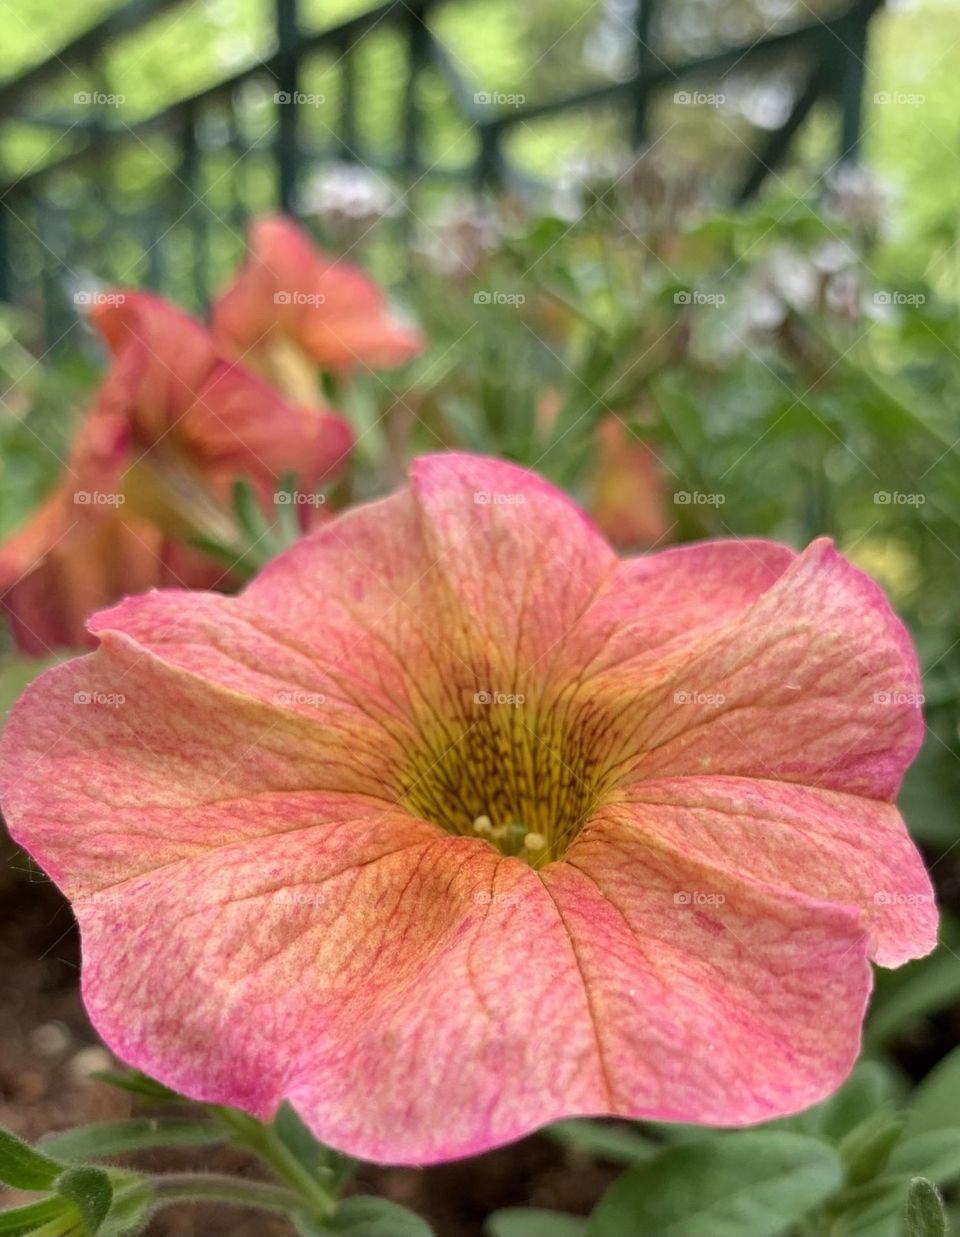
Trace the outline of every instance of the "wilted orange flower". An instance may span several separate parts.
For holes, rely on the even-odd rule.
[[[90,313],[112,356],[111,366],[75,441],[63,480],[26,525],[0,548],[0,594],[19,646],[32,654],[91,643],[83,625],[89,613],[125,595],[161,583],[208,586],[225,577],[223,570],[180,544],[201,529],[230,536],[231,525],[221,504],[236,477],[246,478],[267,502],[284,477],[294,474],[303,489],[312,489],[345,459],[353,439],[347,424],[337,416],[294,406],[241,365],[222,360],[207,329],[174,307],[148,294],[119,292],[102,297]]]
[[[362,365],[374,370],[404,363],[424,349],[421,332],[399,321],[391,312],[381,289],[360,269],[316,248],[307,234],[288,217],[270,216],[255,220],[250,231],[250,255],[234,281],[213,307],[212,327],[219,346],[297,398],[316,398],[316,368],[346,373]]]

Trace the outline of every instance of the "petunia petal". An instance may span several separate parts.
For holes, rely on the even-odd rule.
[[[699,868],[604,830],[579,841],[566,862],[537,873],[476,840],[449,838],[434,826],[367,797],[311,790],[326,774],[302,717],[282,714],[158,661],[128,638],[107,633],[102,652],[48,674],[17,709],[4,742],[4,803],[18,836],[71,895],[82,928],[85,1001],[102,1036],[119,1055],[190,1095],[269,1115],[288,1097],[322,1139],[362,1157],[412,1163],[474,1153],[561,1116],[601,1112],[736,1124],[803,1107],[837,1085],[853,1059],[868,980],[862,932],[852,912],[785,896],[772,899],[732,878],[719,885],[726,899],[718,913],[676,905],[677,889],[717,889]],[[94,700],[73,704],[84,689]]]
[[[817,541],[805,551],[766,593],[734,620],[660,662],[655,675],[638,667],[634,678],[637,752],[633,777],[725,775],[776,779],[887,800],[895,798],[904,772],[919,747],[923,732],[919,670],[908,636],[878,586],[847,562],[827,541]],[[608,686],[618,708],[631,693],[630,675]]]
[[[700,640],[708,632],[729,623],[768,591],[797,557],[791,549],[777,543],[754,539],[738,539],[687,545],[623,560],[568,639],[569,662],[588,666],[594,672],[612,669],[626,675],[632,667],[645,667],[654,653],[657,658]]]
[[[855,1059],[870,981],[869,954],[895,963],[929,946],[933,925],[928,889],[890,801],[917,742],[916,669],[907,639],[878,590],[823,543],[800,556],[765,544],[674,552],[624,567],[570,502],[519,467],[452,455],[418,462],[410,490],[337,519],[294,546],[237,599],[151,593],[96,617],[99,652],[40,678],[14,712],[0,746],[0,795],[13,832],[72,898],[82,928],[85,1000],[104,1038],[120,1055],[188,1093],[269,1116],[286,1097],[323,1140],[362,1157],[409,1163],[475,1153],[562,1116],[601,1114],[738,1125],[803,1109],[838,1085]],[[530,863],[496,851],[491,820],[519,823]],[[538,846],[561,817],[571,842],[560,861],[534,866]],[[527,706],[491,707],[478,686],[531,693]]]
[[[774,898],[785,892],[862,911],[875,959],[884,966],[895,966],[931,951],[937,941],[937,915],[930,879],[894,805],[852,794],[758,778],[692,776],[637,780],[623,792],[623,800],[601,812],[590,827],[602,828],[602,819],[616,820],[619,831],[631,830],[640,842],[653,848],[666,844],[724,882],[739,876],[764,887]]]
[[[537,667],[544,676],[550,661],[616,568],[618,560],[595,527],[567,497],[528,470],[500,461],[452,453],[418,458],[411,467],[412,487],[421,515],[432,570],[446,581],[460,617],[481,631],[489,649],[506,649],[517,667]]]
[[[852,911],[783,894],[777,896],[734,876],[717,873],[662,845],[647,845],[632,828],[608,824],[587,830],[572,846],[565,861],[543,869],[542,877],[562,916],[590,1004],[591,1018],[608,1086],[605,1111],[655,1119],[733,1125],[755,1122],[804,1108],[839,1085],[857,1057],[862,1014],[870,988],[864,933]]]
[[[362,364],[376,369],[404,363],[423,349],[424,340],[418,331],[401,323],[389,312],[383,292],[360,269],[316,249],[308,236],[289,218],[268,215],[253,222],[250,235],[250,256],[233,283],[216,302],[213,311],[213,330],[224,352],[263,368],[262,355],[278,340],[285,340],[307,353],[317,365],[347,372]]]

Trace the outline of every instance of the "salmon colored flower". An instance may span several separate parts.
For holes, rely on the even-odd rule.
[[[300,487],[314,489],[348,454],[353,436],[341,417],[291,405],[261,379],[219,356],[207,329],[168,304],[149,295],[131,292],[106,295],[90,313],[112,356],[112,364],[74,444],[63,480],[27,524],[0,548],[0,595],[19,645],[30,654],[92,643],[84,624],[90,614],[129,593],[167,582],[202,588],[226,577],[223,568],[170,538],[187,539],[201,529],[229,537],[232,531],[222,506],[236,478],[246,478],[268,503],[284,477],[294,474]]]
[[[666,499],[660,462],[652,448],[637,437],[625,422],[612,415],[601,419],[596,430],[597,458],[593,476],[593,494],[590,511],[599,528],[617,548],[642,549],[651,547],[665,538],[670,529],[665,512]]]
[[[562,1116],[596,1113],[738,1126],[802,1109],[838,1086],[856,1059],[872,958],[891,966],[931,950],[937,926],[930,884],[893,801],[922,734],[916,661],[908,637],[878,588],[822,540],[799,555],[773,542],[718,541],[621,561],[561,492],[514,465],[452,453],[417,460],[409,489],[333,520],[274,561],[239,597],[162,591],[131,599],[94,619],[100,649],[39,678],[16,708],[0,746],[0,800],[12,832],[71,898],[82,929],[84,1000],[106,1043],[122,1058],[193,1097],[235,1105],[266,1118],[287,1097],[322,1140],[367,1159],[411,1163],[474,1154]]]
[[[251,228],[249,257],[232,284],[214,305],[212,319],[214,334],[225,354],[239,359],[298,399],[316,398],[316,368],[346,373],[360,366],[376,369],[400,365],[418,354],[425,346],[420,332],[394,318],[380,288],[358,268],[316,248],[306,233],[287,216],[267,216],[254,221]]]

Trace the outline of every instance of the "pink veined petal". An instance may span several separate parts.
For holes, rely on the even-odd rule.
[[[368,1159],[412,1163],[469,1154],[523,1133],[553,1113],[594,1109],[603,1099],[579,975],[562,953],[563,933],[536,875],[524,864],[503,861],[481,841],[438,837],[432,827],[384,810],[356,819],[356,803],[320,803],[315,796],[302,811],[303,822],[264,845],[239,843],[103,890],[78,904],[84,943],[84,996],[96,1026],[118,1053],[190,1095],[236,1104],[267,1119],[287,1097],[321,1139]],[[267,806],[291,820],[291,805],[280,798]],[[136,932],[136,954],[127,944]]]
[[[608,694],[611,710],[635,717],[634,748],[639,754],[630,777],[697,776],[746,776],[804,784],[889,801],[896,797],[904,771],[918,749],[923,732],[919,670],[908,636],[878,587],[823,540],[813,543],[773,585],[735,619],[685,646],[637,658],[626,674],[624,664],[593,678],[597,692]]]
[[[12,830],[70,897],[89,891],[111,876],[123,879],[207,849],[248,837],[252,827],[265,839],[279,829],[268,812],[243,815],[244,800],[317,786],[341,776],[334,748],[314,741],[321,728],[295,712],[272,706],[184,672],[153,657],[126,635],[105,633],[98,651],[45,672],[13,710],[1,740],[4,813]],[[212,831],[204,816],[206,805],[236,804]]]
[[[766,890],[740,878],[717,872],[662,846],[646,845],[632,829],[617,830],[609,824],[583,832],[562,862],[545,868],[541,874],[562,918],[586,995],[607,1085],[602,1111],[638,1117],[734,1126],[755,1122],[803,1109],[838,1086],[858,1056],[860,1025],[871,983],[863,932],[853,911]]]
[[[932,951],[937,941],[937,915],[931,883],[897,809],[892,804],[845,793],[758,778],[693,776],[637,780],[625,790],[623,800],[602,810],[590,825],[595,830],[612,821],[619,834],[634,833],[640,846],[668,846],[724,882],[741,877],[764,887],[774,899],[784,893],[862,910],[862,921],[870,936],[872,956],[883,966],[896,966]]]
[[[167,590],[130,598],[93,618],[90,629],[104,640],[103,661],[89,667],[88,677],[98,680],[108,673],[119,681],[137,681],[140,708],[147,690],[152,695],[178,683],[182,692],[229,691],[210,712],[236,702],[263,718],[263,726],[285,734],[295,724],[305,760],[313,755],[312,788],[332,792],[400,796],[397,769],[414,735],[410,721],[415,708],[391,655],[373,641],[362,626],[330,621],[321,662],[314,646],[293,628],[276,627],[268,613],[248,604],[245,598]],[[118,658],[125,664],[122,672],[112,669]],[[125,716],[121,712],[116,720],[122,734]]]
[[[289,1098],[321,1138],[365,1158],[412,1162],[466,1155],[515,1137],[554,1117],[597,1112],[738,1124],[803,1107],[838,1083],[853,1059],[869,978],[856,916],[836,908],[763,897],[732,879],[720,885],[727,900],[719,912],[676,906],[675,890],[705,885],[703,870],[603,833],[539,876],[520,861],[503,859],[482,842],[444,837],[435,827],[358,795],[335,796],[298,788],[323,776],[305,732],[285,722],[265,734],[263,711],[252,706],[225,710],[222,689],[197,688],[147,729],[176,676],[115,637],[106,650],[118,677],[97,677],[102,687],[126,685],[138,716],[120,724],[124,704],[87,714],[100,760],[73,734],[47,752],[51,723],[36,698],[17,711],[11,742],[49,791],[24,803],[14,785],[3,788],[22,837],[73,897],[83,935],[85,1000],[97,1027],[114,1051],[186,1093],[270,1116],[282,1098]],[[92,658],[46,676],[43,690],[67,701]],[[230,732],[216,734],[214,712],[230,716]],[[57,831],[69,812],[69,844]]]
[[[606,669],[627,676],[633,668],[644,668],[655,654],[658,658],[700,640],[709,631],[727,625],[769,590],[797,557],[787,546],[763,540],[737,539],[686,545],[622,560],[577,627],[571,631],[565,647],[565,664],[596,673]]]
[[[909,643],[878,590],[822,543],[800,557],[767,544],[674,552],[621,567],[593,528],[559,492],[511,465],[453,455],[419,462],[409,491],[331,522],[281,557],[237,599],[151,593],[97,617],[100,651],[39,679],[16,710],[0,745],[0,796],[13,831],[72,897],[83,929],[85,999],[102,1034],[121,1055],[176,1087],[267,1116],[287,1097],[322,1139],[363,1157],[413,1163],[475,1153],[561,1116],[600,1113],[736,1125],[787,1113],[823,1097],[854,1062],[869,983],[868,953],[897,960],[925,947],[933,924],[925,902],[869,902],[897,869],[901,891],[919,900],[927,891],[889,801],[915,745],[917,714],[899,696],[917,682]],[[515,774],[498,807],[584,790],[585,820],[562,861],[537,870],[466,834],[476,819],[475,782]],[[530,697],[523,713],[485,711],[474,692],[521,687]],[[862,688],[888,710],[872,735],[862,710]],[[865,684],[849,674],[861,658]]]
[[[503,648],[517,667],[534,666],[542,673],[560,653],[562,644],[616,568],[617,558],[591,522],[566,496],[524,468],[499,461],[453,453],[420,457],[411,467],[412,490],[419,509],[432,570],[446,581],[457,608],[456,618],[478,629],[490,649]]]

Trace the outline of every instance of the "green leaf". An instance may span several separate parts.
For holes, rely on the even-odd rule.
[[[948,1237],[948,1224],[942,1201],[936,1188],[926,1178],[918,1177],[911,1181],[905,1209],[906,1237]]]
[[[280,1107],[273,1122],[276,1132],[286,1146],[306,1169],[312,1173],[318,1172],[323,1163],[325,1148],[315,1137],[290,1104],[285,1101]]]
[[[0,1233],[5,1237],[22,1237],[48,1221],[71,1214],[76,1210],[61,1199],[53,1196],[27,1205],[6,1210],[0,1211]]]
[[[331,1233],[348,1235],[352,1237],[433,1237],[433,1231],[423,1218],[406,1208],[382,1198],[371,1196],[353,1196],[344,1200],[339,1206],[333,1220],[328,1222]]]
[[[224,1143],[227,1139],[226,1131],[210,1122],[169,1119],[135,1118],[130,1120],[82,1126],[43,1139],[40,1145],[42,1150],[65,1160],[100,1159],[136,1151],[161,1147],[196,1146],[211,1146]]]
[[[901,1138],[905,1125],[905,1119],[889,1112],[879,1111],[868,1117],[843,1138],[838,1149],[840,1157],[846,1168],[847,1181],[852,1185],[860,1185],[880,1175],[886,1166],[892,1151]]]
[[[4,1128],[0,1127],[0,1181],[14,1188],[37,1191],[50,1189],[65,1166],[36,1150]]]
[[[284,1102],[280,1107],[273,1122],[274,1129],[287,1148],[311,1174],[322,1173],[339,1188],[349,1177],[357,1162],[327,1147],[317,1139],[288,1102]]]
[[[270,535],[270,527],[265,518],[257,496],[249,482],[239,477],[233,484],[232,493],[234,511],[240,526],[252,545],[260,543]]]
[[[843,1195],[836,1208],[829,1230],[832,1237],[902,1237],[902,1226],[901,1219],[905,1202],[908,1182],[906,1178],[881,1178],[851,1190]]]
[[[924,1078],[914,1093],[908,1116],[907,1135],[911,1136],[937,1129],[960,1127],[960,1048],[955,1048]]]
[[[180,1095],[140,1071],[132,1069],[124,1072],[107,1070],[94,1072],[91,1077],[104,1082],[118,1089],[126,1091],[153,1102],[188,1102]]]
[[[488,1216],[485,1222],[485,1228],[489,1237],[585,1237],[587,1221],[584,1217],[546,1209],[516,1207],[501,1209]]]
[[[843,1169],[837,1154],[822,1141],[801,1135],[770,1130],[726,1135],[673,1146],[625,1172],[604,1195],[588,1222],[588,1237],[713,1237],[777,1237],[830,1197],[843,1182]]]
[[[541,1132],[559,1143],[588,1153],[595,1158],[619,1164],[632,1164],[648,1158],[658,1150],[658,1144],[646,1137],[630,1124],[587,1120],[570,1120],[553,1123]]]
[[[105,1170],[90,1166],[79,1166],[66,1169],[56,1180],[56,1191],[63,1198],[76,1205],[80,1212],[91,1235],[99,1233],[101,1225],[108,1214],[113,1200],[113,1189],[109,1175]]]
[[[838,1143],[879,1108],[895,1099],[895,1085],[889,1069],[877,1061],[866,1060],[859,1062],[846,1082],[829,1098],[799,1114],[779,1120],[766,1128],[816,1136]]]
[[[0,667],[0,721],[3,718],[29,683],[41,673],[63,660],[62,656],[55,655],[42,659],[25,657],[7,661]]]
[[[883,1045],[921,1016],[942,1008],[960,997],[960,971],[954,954],[939,949],[933,954],[913,964],[914,972],[887,997],[880,1001],[870,1017],[866,1031],[866,1043],[874,1047]]]
[[[906,1139],[893,1149],[887,1168],[887,1172],[914,1176],[921,1175],[940,1185],[946,1185],[960,1178],[960,1128],[945,1129],[933,1130]]]
[[[154,1191],[152,1185],[144,1178],[131,1174],[113,1174],[114,1196],[110,1211],[100,1228],[98,1237],[137,1237],[148,1224],[154,1201]]]
[[[293,544],[300,537],[300,529],[298,523],[296,506],[291,502],[278,501],[275,496],[274,504],[277,523],[279,541],[285,547]],[[287,473],[282,477],[276,493],[290,495],[297,489],[296,473]]]

